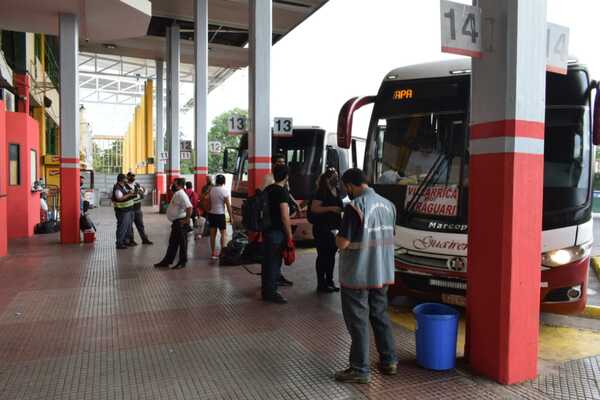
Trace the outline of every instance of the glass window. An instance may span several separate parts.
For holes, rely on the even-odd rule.
[[[544,147],[544,184],[546,188],[565,188],[584,189],[588,187],[589,175],[589,143],[584,136],[586,131],[583,125],[583,109],[551,109],[546,112],[546,127]]]
[[[37,180],[37,152],[31,148],[30,153],[30,176],[31,180],[30,181],[32,186]]]
[[[9,144],[9,185],[14,185],[12,186],[20,185],[20,145],[16,144]]]

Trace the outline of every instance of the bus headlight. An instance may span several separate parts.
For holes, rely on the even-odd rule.
[[[590,255],[592,244],[590,243],[585,243],[585,244],[557,250],[550,251],[542,254],[542,265],[549,267],[556,267],[568,264],[582,259]]]

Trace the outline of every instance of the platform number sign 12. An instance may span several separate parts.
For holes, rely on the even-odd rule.
[[[440,4],[441,16],[441,34],[442,52],[468,56],[476,58],[480,58],[482,54],[481,21],[481,9],[476,7],[444,0],[441,0]]]
[[[246,117],[238,115],[232,115],[227,119],[228,127],[228,135],[233,136],[240,135],[247,132],[247,121]]]
[[[567,74],[568,62],[569,35],[570,33],[569,28],[548,22],[547,26],[546,49],[547,66],[546,67],[547,71],[562,74]]]
[[[273,135],[280,136],[291,136],[293,133],[293,118],[283,118],[277,117],[279,118],[274,118]]]

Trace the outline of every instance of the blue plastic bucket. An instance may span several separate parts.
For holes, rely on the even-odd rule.
[[[423,303],[413,308],[417,323],[416,336],[416,351],[417,363],[422,367],[433,370],[447,370],[455,367],[456,355],[456,347],[459,313],[453,308],[446,305],[434,303]]]

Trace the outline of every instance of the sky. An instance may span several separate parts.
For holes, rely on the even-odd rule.
[[[330,0],[329,2],[274,46],[272,50],[271,81],[271,117],[292,117],[296,126],[305,125],[320,126],[331,132],[335,131],[339,109],[350,97],[376,94],[383,78],[390,70],[403,66],[458,57],[440,51],[440,31],[439,0]],[[548,0],[547,21],[570,27],[570,52],[589,67],[592,77],[600,78],[600,46],[595,43],[600,34],[597,18],[600,13],[600,0]],[[216,116],[235,107],[246,109],[248,104],[248,70],[243,69],[236,72],[223,84],[211,92],[208,99],[209,122]],[[88,114],[95,134],[121,134],[126,128],[133,113],[129,107],[90,107]],[[364,136],[371,108],[366,107],[357,113],[354,133]],[[180,115],[181,129],[186,137],[192,139],[194,130],[193,111]],[[184,104],[193,94],[193,85],[182,83],[180,104]],[[471,1],[457,0],[463,4]]]

